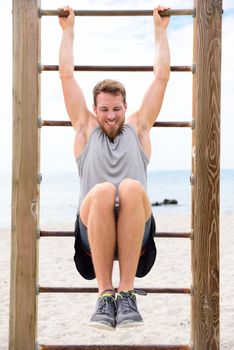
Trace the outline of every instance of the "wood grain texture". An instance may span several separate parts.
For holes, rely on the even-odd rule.
[[[43,344],[39,345],[39,350],[191,350],[191,347],[188,345],[121,345],[123,344],[115,345],[41,345]]]
[[[39,112],[40,88],[38,71],[37,66],[40,53],[38,48],[40,28],[38,17],[39,0],[13,0],[13,7],[13,129],[13,167],[12,190],[12,240],[11,263],[11,290],[10,313],[9,350],[31,350],[35,348],[36,330],[37,308],[35,292],[37,273],[37,243],[36,232],[38,225],[39,194],[37,180],[39,157],[39,131],[37,123]]]
[[[194,77],[193,88],[194,99],[193,104],[193,110],[195,122],[195,128],[193,134],[193,166],[194,178],[192,211],[193,215],[192,224],[194,232],[194,239],[192,245],[192,265],[194,294],[192,300],[192,340],[195,350],[216,350],[220,348],[219,312],[219,208],[220,196],[219,192],[220,180],[220,86],[221,64],[221,38],[222,0],[197,0],[195,3],[196,11],[194,45],[194,56],[196,67],[196,73]]]

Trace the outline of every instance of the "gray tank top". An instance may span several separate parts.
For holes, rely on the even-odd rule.
[[[119,185],[123,179],[128,178],[138,180],[147,191],[147,167],[149,163],[149,160],[145,154],[135,131],[130,125],[125,124],[119,135],[112,140],[106,135],[100,127],[96,127],[91,134],[82,154],[76,159],[80,181],[80,194],[78,210],[79,211],[80,205],[88,192],[98,183],[109,182],[116,186],[117,190],[116,203],[114,204],[118,205],[118,189]]]

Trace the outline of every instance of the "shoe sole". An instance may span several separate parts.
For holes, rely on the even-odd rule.
[[[127,321],[124,323],[120,323],[122,324],[116,325],[117,330],[118,329],[123,328],[128,328],[139,327],[144,325],[144,322],[137,322],[131,321]]]
[[[104,330],[111,331],[115,331],[115,327],[109,325],[104,323],[93,322],[89,322],[91,323],[88,323],[88,327],[89,326],[93,328]]]

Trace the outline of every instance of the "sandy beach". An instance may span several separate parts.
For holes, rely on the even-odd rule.
[[[42,344],[179,344],[190,342],[190,295],[169,295],[149,294],[145,296],[138,296],[138,306],[146,324],[141,329],[123,330],[114,332],[100,331],[89,328],[87,324],[95,306],[96,300],[96,294],[41,294],[38,299],[38,342]],[[156,263],[151,272],[144,279],[136,279],[135,287],[190,287],[191,283],[190,250],[190,241],[186,239],[169,239],[157,238],[158,255]],[[220,276],[221,296],[220,300],[221,322],[221,349],[234,349],[234,303],[233,299],[234,289],[234,257],[233,253],[234,247],[234,213],[221,215],[220,240]],[[39,244],[40,255],[39,280],[41,286],[96,286],[96,281],[85,281],[78,274],[73,263],[73,238],[41,238]],[[10,230],[1,230],[0,239],[1,252],[0,259],[0,269],[1,273],[0,284],[0,350],[8,349],[9,297],[10,265]],[[164,231],[174,230],[179,231],[190,230],[190,217],[183,215],[178,216],[161,214],[157,216],[157,231]],[[115,285],[117,285],[118,277],[117,264],[114,268]],[[63,229],[72,229],[73,222],[70,227],[59,227]],[[58,227],[47,227],[49,229],[55,229]]]

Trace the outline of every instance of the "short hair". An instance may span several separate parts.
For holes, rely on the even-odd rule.
[[[119,81],[109,79],[105,79],[105,80],[98,82],[93,89],[93,97],[95,107],[96,105],[96,101],[97,97],[101,92],[108,93],[115,95],[122,95],[124,104],[126,103],[126,92],[125,88],[122,83],[118,82]]]

